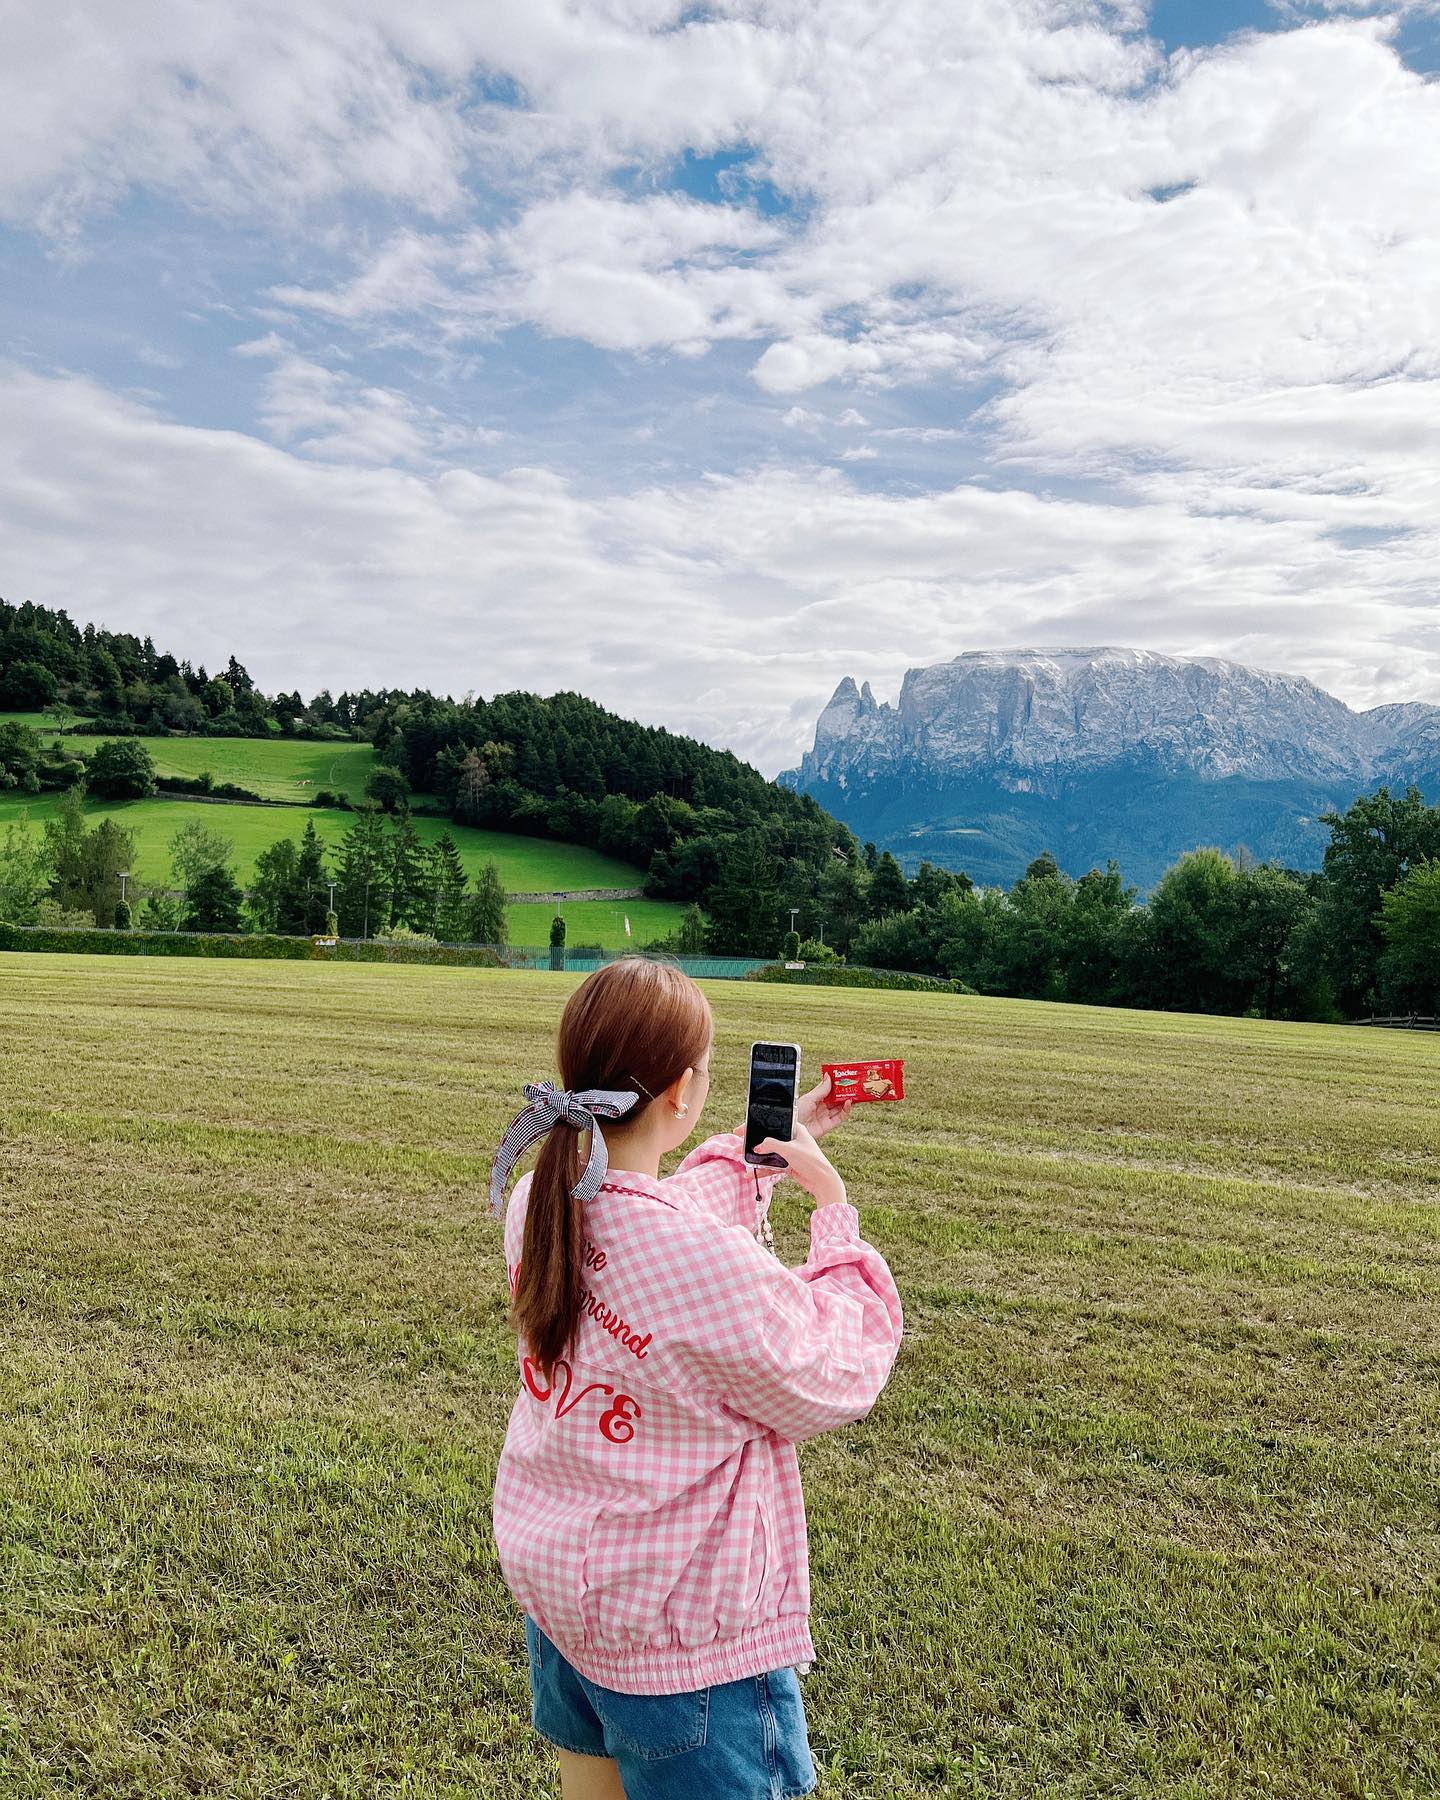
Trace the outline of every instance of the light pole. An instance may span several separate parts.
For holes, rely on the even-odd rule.
[[[126,902],[126,884],[130,876],[130,871],[121,871],[117,873],[121,884],[122,891],[120,899],[122,904]]]
[[[364,921],[362,929],[362,938],[368,941],[368,920],[371,879],[367,878],[365,883],[364,906]]]
[[[791,933],[794,934],[796,930],[795,923],[796,918],[800,909],[797,907],[788,908],[791,919]]]

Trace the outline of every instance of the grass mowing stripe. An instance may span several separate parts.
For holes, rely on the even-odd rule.
[[[737,1117],[753,1037],[797,1038],[806,1059],[903,1053],[911,1100],[854,1117],[834,1154],[905,1295],[909,1335],[892,1386],[863,1425],[804,1447],[820,1657],[805,1694],[825,1798],[930,1796],[1427,1796],[1437,1788],[1439,1550],[1435,1213],[1440,1127],[1429,1101],[1435,1045],[1389,1035],[938,997],[716,984],[715,1126]],[[529,1732],[522,1640],[489,1546],[489,1483],[515,1384],[496,1226],[482,1217],[489,1153],[525,1079],[550,1073],[554,1023],[573,977],[310,965],[99,966],[98,959],[0,957],[0,1454],[16,1475],[0,1486],[0,1793],[41,1796],[531,1796],[553,1792],[553,1769]],[[783,1183],[773,1213],[787,1260],[804,1255],[808,1206]]]

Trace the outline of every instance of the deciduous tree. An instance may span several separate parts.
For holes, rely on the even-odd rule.
[[[89,758],[87,766],[87,784],[90,790],[105,797],[116,799],[147,798],[156,793],[156,780],[153,760],[144,744],[134,738],[109,740],[101,743]]]
[[[196,819],[182,825],[169,839],[168,847],[172,876],[176,885],[187,894],[202,877],[213,870],[230,866],[236,850],[233,841],[218,831],[209,830]]]
[[[1382,983],[1392,1000],[1434,1013],[1440,1010],[1440,859],[1426,859],[1415,864],[1381,900],[1380,928],[1387,945],[1381,968]]]

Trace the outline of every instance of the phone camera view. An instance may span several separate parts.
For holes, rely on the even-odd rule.
[[[752,1055],[745,1139],[746,1154],[753,1162],[783,1167],[784,1159],[770,1153],[754,1154],[754,1145],[768,1137],[786,1141],[792,1134],[798,1057],[794,1048],[779,1046],[758,1046]]]

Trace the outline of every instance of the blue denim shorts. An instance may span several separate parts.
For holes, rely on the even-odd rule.
[[[792,1667],[690,1692],[664,1695],[624,1695],[582,1677],[528,1615],[525,1620],[532,1693],[532,1725],[552,1745],[576,1754],[615,1759],[628,1800],[784,1800],[812,1792],[816,1784],[798,1678]]]

